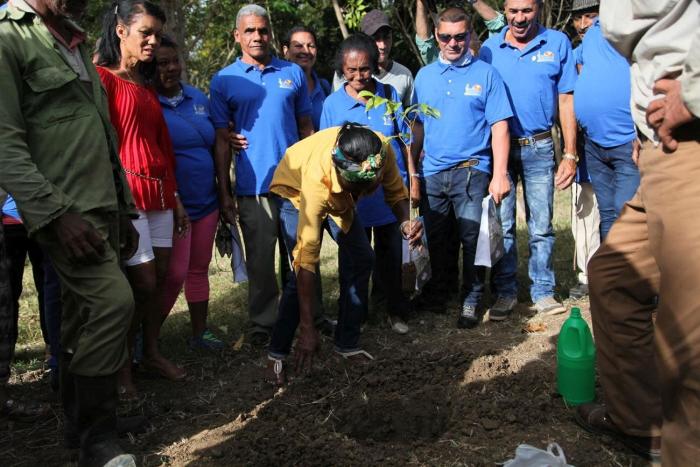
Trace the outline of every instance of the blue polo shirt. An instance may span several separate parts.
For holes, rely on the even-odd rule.
[[[211,114],[215,128],[227,128],[229,121],[234,122],[235,131],[245,136],[249,144],[248,149],[240,151],[236,160],[236,194],[241,195],[256,195],[268,193],[274,171],[287,148],[299,140],[297,118],[311,115],[311,105],[304,73],[298,65],[274,57],[262,71],[256,66],[242,62],[240,58],[217,73],[213,78],[210,86]]]
[[[312,120],[315,132],[320,130],[320,119],[322,112],[324,102],[326,98],[332,91],[330,83],[325,79],[319,77],[314,70],[312,73],[315,83],[314,88],[310,95],[312,110]]]
[[[210,105],[206,95],[196,88],[182,83],[183,100],[174,107],[165,96],[158,96],[163,113],[171,138],[176,159],[176,177],[180,198],[190,218],[196,220],[208,215],[218,207],[213,151],[215,139],[215,130],[210,118]]]
[[[597,18],[586,34],[582,43],[582,70],[575,87],[574,102],[576,116],[587,137],[597,144],[606,148],[618,146],[628,143],[637,137],[630,107],[631,85],[629,66],[625,58],[618,53],[603,36],[598,18]]]
[[[468,159],[478,159],[479,163],[475,169],[491,174],[492,159],[491,146],[491,126],[500,121],[508,119],[513,115],[504,84],[498,72],[491,65],[471,57],[465,57],[459,64],[449,64],[440,59],[420,69],[415,80],[414,101],[428,105],[440,111],[440,118],[423,118],[425,138],[422,170],[424,177],[449,169]]]
[[[525,137],[551,129],[558,109],[558,98],[559,94],[572,92],[576,81],[576,70],[570,42],[567,36],[560,32],[540,26],[537,34],[527,46],[521,50],[509,44],[505,39],[509,27],[504,28],[499,34],[488,39],[483,45],[480,52],[480,58],[494,66],[502,77],[506,85],[515,117],[510,120],[510,131],[512,137]]]
[[[390,116],[385,115],[386,105],[376,107],[368,112],[364,109],[366,105],[358,101],[348,95],[344,85],[327,97],[324,103],[320,123],[321,129],[337,126],[349,121],[365,125],[373,130],[388,136],[396,135],[397,130],[403,134],[408,131],[404,122],[393,121]],[[385,201],[381,185],[372,195],[360,199],[357,205],[358,213],[361,221],[365,227],[380,226],[396,222],[396,218]],[[400,148],[400,143],[392,139],[392,145],[401,174],[406,183],[407,174]],[[375,79],[375,95],[385,97],[384,85]],[[391,92],[390,100],[401,103],[397,91],[389,85]],[[402,107],[397,110],[396,115],[404,111]]]

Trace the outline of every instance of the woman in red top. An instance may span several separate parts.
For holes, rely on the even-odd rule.
[[[144,0],[121,0],[114,3],[105,16],[102,35],[98,51],[97,68],[108,96],[111,120],[120,139],[120,156],[140,217],[133,221],[140,235],[138,252],[126,263],[127,276],[133,291],[136,305],[129,346],[133,347],[133,336],[139,325],[143,323],[144,343],[144,356],[142,364],[170,380],[179,381],[186,377],[185,371],[164,357],[158,350],[158,338],[162,322],[161,303],[172,244],[173,230],[184,235],[190,224],[176,190],[174,152],[156,93],[151,85],[155,74],[154,54],[160,42],[161,31],[166,20],[164,12],[156,5]],[[136,395],[131,373],[131,360],[120,373],[119,388],[122,397],[130,398]]]

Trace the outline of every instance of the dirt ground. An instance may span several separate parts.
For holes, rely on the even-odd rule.
[[[501,323],[485,322],[474,330],[456,330],[457,307],[454,302],[446,315],[425,314],[412,318],[410,335],[396,336],[379,318],[365,330],[361,343],[376,359],[366,364],[348,364],[332,354],[332,340],[326,337],[313,375],[294,379],[285,389],[277,390],[263,382],[264,350],[239,342],[217,355],[192,354],[180,359],[190,373],[186,383],[172,383],[139,374],[137,383],[142,392],[141,400],[121,409],[124,414],[145,414],[154,424],[147,433],[121,440],[146,465],[286,466],[371,465],[492,465],[513,458],[516,447],[523,442],[542,448],[555,441],[561,445],[570,465],[647,465],[613,440],[596,438],[579,429],[572,420],[572,412],[555,392],[556,335],[566,316],[533,319],[527,305],[520,304],[511,319]],[[56,417],[30,426],[0,420],[0,458],[3,465],[70,465],[78,454],[61,448],[62,427],[55,400]],[[40,370],[24,373],[17,382],[39,398],[47,398],[47,383]],[[588,319],[587,303],[580,304]]]

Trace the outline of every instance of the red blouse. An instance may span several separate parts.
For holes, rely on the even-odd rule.
[[[175,158],[169,133],[156,93],[153,89],[136,84],[118,77],[106,68],[98,66],[96,67],[108,97],[111,121],[119,137],[120,157],[137,208],[146,211],[173,209],[176,203]]]

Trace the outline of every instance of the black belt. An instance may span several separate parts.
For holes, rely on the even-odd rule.
[[[551,129],[543,132],[535,134],[529,137],[513,138],[512,142],[520,146],[526,146],[530,145],[533,141],[535,142],[550,138],[552,137]]]

